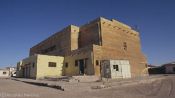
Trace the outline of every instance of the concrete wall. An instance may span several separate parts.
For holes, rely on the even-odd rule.
[[[10,73],[9,70],[5,69],[0,69],[0,78],[6,78],[10,77]]]
[[[68,63],[68,67],[67,68],[64,66],[64,73],[65,73],[64,75],[72,76],[75,75],[79,75],[79,70],[80,72],[79,67],[79,63],[77,67],[75,64],[76,59],[77,61],[81,59],[84,59],[86,64],[85,66],[86,66],[85,70],[85,74],[88,75],[94,75],[94,71],[93,60],[92,48],[90,47],[85,47],[85,48],[75,51],[73,51],[71,56],[66,56],[64,62],[65,63],[63,64]]]
[[[175,64],[168,64],[164,66],[165,69],[165,73],[168,74],[174,74],[175,72]]]
[[[76,26],[71,25],[56,33],[40,43],[30,49],[30,56],[36,54],[44,54],[48,55],[63,56],[70,54],[70,51],[73,50],[74,50],[78,48],[78,36],[79,28]]]
[[[100,33],[99,29],[100,30],[98,22],[95,22],[99,20],[98,19],[94,21],[89,23],[90,24],[86,24],[80,27],[79,38],[79,48],[80,48],[90,45],[95,44],[96,45],[100,45],[100,38],[99,31]]]
[[[71,25],[70,40],[71,38],[70,42],[71,46],[71,51],[78,49],[78,41],[79,37],[78,39],[79,35],[79,27]]]
[[[17,67],[16,72],[16,77],[23,77],[22,68],[22,61],[18,61],[20,62],[17,62],[16,69]]]
[[[64,57],[54,56],[42,55],[38,55],[37,60],[37,73],[36,78],[41,79],[47,77],[58,77],[62,76],[63,72],[63,65]],[[47,66],[50,65],[47,63],[52,62],[56,63],[56,67],[51,67]]]

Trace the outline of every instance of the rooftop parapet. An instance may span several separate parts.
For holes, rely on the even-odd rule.
[[[100,21],[104,23],[106,23],[104,22],[108,23],[113,26],[124,29],[129,30],[136,34],[139,34],[139,32],[138,32],[132,28],[132,27],[125,24],[117,20],[113,19],[110,20],[102,17],[100,17]]]

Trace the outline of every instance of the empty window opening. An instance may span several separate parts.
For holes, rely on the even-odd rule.
[[[33,63],[32,65],[33,69],[35,67],[35,63]]]
[[[127,43],[125,41],[123,44],[123,49],[126,50],[127,50]]]
[[[175,67],[173,67],[173,72],[175,72]]]
[[[65,66],[67,69],[68,67],[68,63],[66,61]]]
[[[40,53],[46,53],[56,50],[56,45],[52,45],[54,46],[50,46],[50,47],[40,51],[42,52]]]
[[[99,61],[97,59],[96,61],[96,65],[99,65]]]
[[[56,67],[56,63],[54,62],[49,62],[49,67]]]
[[[113,65],[113,69],[116,69],[114,70],[119,71],[118,65]]]
[[[77,68],[78,64],[78,60],[75,60],[75,65]]]

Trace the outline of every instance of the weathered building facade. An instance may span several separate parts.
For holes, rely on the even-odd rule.
[[[41,54],[59,56],[63,56],[64,58],[64,65],[63,69],[64,69],[63,75],[70,75],[68,76],[84,74],[89,75],[95,75],[100,76],[101,74],[101,61],[104,60],[128,60],[130,65],[131,71],[131,76],[139,76],[148,73],[143,70],[146,68],[147,61],[144,55],[141,50],[141,45],[140,41],[139,32],[135,31],[131,27],[124,24],[113,19],[109,20],[101,17],[80,27],[75,26],[71,25],[58,32],[30,49],[30,56],[34,55],[35,54]]]

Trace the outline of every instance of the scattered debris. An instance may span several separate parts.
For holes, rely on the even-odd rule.
[[[101,85],[99,86],[92,86],[91,89],[100,89],[112,87],[108,85]]]
[[[62,81],[69,82],[69,80],[73,77],[65,76],[61,76],[59,77],[44,77],[44,79],[39,79],[42,80],[55,81]]]

